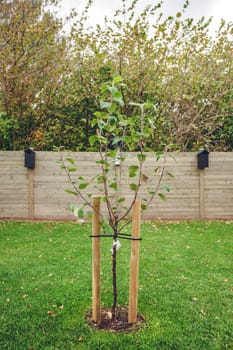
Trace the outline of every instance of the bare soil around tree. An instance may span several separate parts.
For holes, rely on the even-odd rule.
[[[146,322],[144,316],[143,316],[138,313],[137,315],[137,319],[136,323],[129,323],[128,320],[128,307],[123,306],[119,306],[118,308],[117,306],[116,314],[114,318],[112,317],[112,313],[110,308],[102,308],[101,311],[101,323],[98,325],[92,321],[92,313],[90,310],[87,314],[86,317],[85,317],[91,327],[97,329],[102,330],[106,330],[112,332],[129,332],[136,331],[146,326]]]

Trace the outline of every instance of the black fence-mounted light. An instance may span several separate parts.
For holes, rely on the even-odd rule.
[[[25,150],[25,161],[24,166],[30,169],[34,169],[35,167],[35,151],[31,148],[29,148]]]
[[[198,168],[200,169],[204,169],[209,167],[209,152],[206,150],[202,150],[198,152],[197,156]]]

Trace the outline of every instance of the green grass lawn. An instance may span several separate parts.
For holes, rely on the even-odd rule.
[[[83,315],[91,309],[91,238],[91,224],[81,226],[74,223],[34,223],[0,222],[0,350],[7,350],[68,350],[101,349],[132,350],[136,349],[159,350],[208,350],[233,349],[233,222],[193,222],[171,223],[142,223],[139,295],[139,311],[146,319],[146,327],[136,332],[115,334],[90,328]],[[124,305],[128,304],[128,292],[130,241],[123,240],[119,254],[118,267],[119,303]],[[102,306],[111,306],[111,239],[102,239]]]

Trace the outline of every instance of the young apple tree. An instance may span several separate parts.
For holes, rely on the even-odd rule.
[[[107,226],[111,229],[113,238],[112,257],[112,275],[113,293],[112,316],[114,319],[116,313],[117,301],[117,251],[119,247],[119,238],[122,234],[123,229],[131,222],[131,211],[137,198],[141,200],[141,210],[146,210],[156,195],[165,200],[165,193],[170,191],[169,186],[162,184],[162,179],[165,172],[165,153],[153,151],[150,147],[151,139],[154,135],[154,123],[156,116],[153,115],[153,105],[148,103],[141,104],[131,103],[132,108],[135,112],[130,118],[120,112],[124,107],[122,92],[126,88],[121,77],[115,77],[110,84],[104,84],[102,88],[102,97],[100,103],[100,110],[95,113],[95,118],[92,122],[92,126],[97,132],[88,138],[91,146],[98,146],[99,159],[96,160],[97,168],[97,173],[91,180],[78,175],[78,167],[75,166],[75,160],[70,156],[65,156],[61,153],[60,163],[67,175],[72,188],[65,191],[77,197],[79,201],[78,207],[72,205],[72,210],[75,210],[80,218],[84,218],[85,206],[93,209],[92,197],[98,194],[102,201],[105,207],[106,217],[101,212],[102,224],[103,229]],[[153,154],[154,160],[154,166],[153,175],[147,173],[145,166],[148,154]],[[125,192],[122,187],[126,183],[131,194],[130,199],[126,197]],[[88,187],[94,184],[95,191],[88,191]],[[173,176],[168,171],[167,176]],[[139,114],[136,113],[139,109]]]

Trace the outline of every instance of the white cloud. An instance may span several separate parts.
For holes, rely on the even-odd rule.
[[[213,11],[216,17],[216,18],[220,19],[222,18],[229,22],[233,20],[233,1],[231,0],[218,0],[214,1],[214,6]]]

